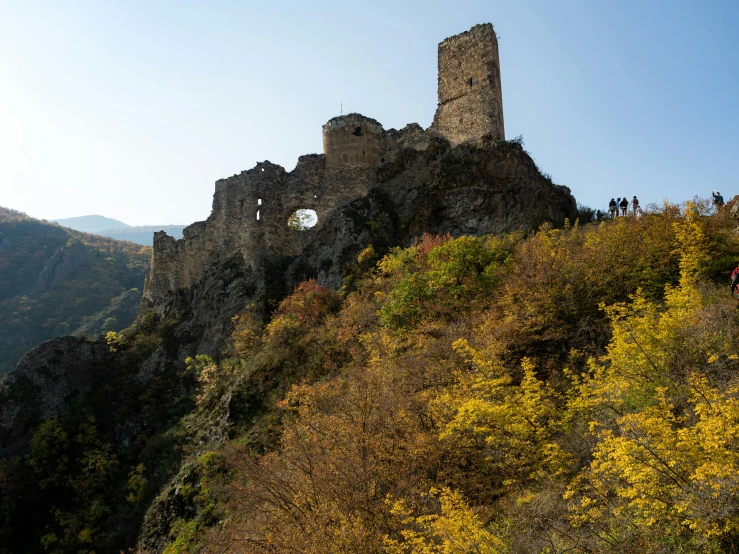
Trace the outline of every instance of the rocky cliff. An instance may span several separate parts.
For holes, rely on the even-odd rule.
[[[28,439],[28,431],[43,420],[56,416],[73,395],[84,394],[96,383],[105,378],[104,366],[110,359],[111,353],[104,339],[92,340],[68,336],[47,341],[29,352],[19,361],[17,367],[0,384],[0,457],[17,453]]]

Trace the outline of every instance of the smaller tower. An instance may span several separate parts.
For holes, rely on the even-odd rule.
[[[325,155],[326,166],[340,165],[361,166],[374,166],[379,165],[383,128],[378,121],[356,113],[331,118],[322,128],[323,142],[323,151]]]
[[[497,140],[505,140],[499,55],[497,39],[492,24],[475,25],[468,31],[446,39],[438,45],[438,106],[432,127],[437,132],[454,144],[477,140],[487,133]]]

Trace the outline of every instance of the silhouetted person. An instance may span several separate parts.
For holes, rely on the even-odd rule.
[[[712,191],[713,204],[718,208],[722,208],[724,205],[724,200],[719,191]]]
[[[639,210],[639,202],[636,196],[634,196],[631,202],[633,214],[636,216]]]
[[[616,201],[612,198],[609,203],[609,208],[610,218],[613,219],[617,214],[617,205]]]
[[[625,216],[627,215],[628,204],[628,201],[625,196],[620,202],[619,206],[620,206],[622,214],[620,215]]]

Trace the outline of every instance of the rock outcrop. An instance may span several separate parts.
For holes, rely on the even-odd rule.
[[[40,294],[49,290],[58,284],[75,275],[80,268],[87,264],[90,254],[88,248],[81,242],[77,241],[73,241],[70,245],[58,248],[49,260],[45,263],[44,267],[39,276],[36,284],[33,290],[32,294]]]
[[[104,367],[112,355],[104,339],[92,340],[79,337],[66,336],[48,341],[28,352],[18,363],[16,368],[0,384],[0,456],[11,455],[22,447],[28,439],[28,431],[42,421],[58,415],[69,398],[76,394],[84,394],[97,382],[106,377]]]

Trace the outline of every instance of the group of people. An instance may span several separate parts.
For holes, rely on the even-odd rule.
[[[630,203],[626,197],[616,199],[612,198],[609,203],[609,214],[611,219],[620,216],[626,216],[628,212],[629,206],[631,203],[632,215],[639,216],[643,213],[639,205],[639,200],[634,195]]]

